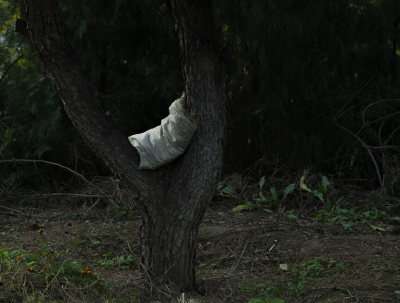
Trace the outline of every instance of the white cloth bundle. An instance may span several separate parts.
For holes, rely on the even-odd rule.
[[[162,124],[143,133],[133,135],[128,138],[131,144],[137,149],[140,156],[140,169],[155,169],[170,162],[182,154],[186,149],[189,144],[192,137],[196,130],[197,127],[196,120],[184,109],[185,95],[184,93],[180,98],[174,101],[169,108],[169,115],[160,122]]]

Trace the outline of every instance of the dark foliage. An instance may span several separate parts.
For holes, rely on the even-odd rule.
[[[363,184],[372,187],[384,185],[394,193],[399,184],[399,150],[400,76],[399,71],[400,49],[400,4],[398,0],[272,1],[245,1],[215,0],[215,12],[219,21],[220,36],[224,43],[223,56],[226,61],[226,78],[230,112],[226,158],[227,171],[241,170],[260,158],[267,160],[279,159],[284,165],[296,168],[311,166],[325,173],[332,173],[342,177],[365,180]],[[171,17],[158,14],[162,1],[129,0],[103,1],[60,1],[74,47],[79,54],[83,68],[99,100],[107,113],[127,136],[153,127],[167,113],[168,104],[182,92],[181,70],[178,44]],[[0,5],[1,15],[0,53],[0,158],[42,158],[59,162],[92,174],[105,173],[104,169],[83,144],[65,117],[59,101],[55,99],[47,80],[23,38],[13,33],[15,18],[19,15],[17,3],[1,0]],[[1,166],[0,178],[9,180],[18,170]],[[20,55],[24,56],[4,74],[7,69]],[[27,182],[25,177],[18,182]],[[24,170],[24,176],[31,175]]]

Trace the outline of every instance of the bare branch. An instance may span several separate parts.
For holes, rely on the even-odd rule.
[[[10,207],[2,206],[0,204],[0,208],[3,209],[10,211],[11,212],[6,214],[16,215],[20,215],[28,217],[28,215],[16,209],[8,208]]]
[[[384,182],[380,172],[380,170],[376,160],[372,152],[370,147],[358,136],[352,132],[348,129],[339,124],[334,121],[333,121],[337,126],[353,137],[365,148],[371,159],[375,168],[378,179],[381,187],[385,186],[384,185]]]
[[[86,78],[82,71],[78,57],[67,38],[65,26],[58,8],[57,1],[51,0],[27,0],[29,11],[27,20],[28,26],[28,38],[32,47],[38,55],[57,94],[64,106],[66,112],[74,126],[91,148],[105,163],[112,172],[129,184],[132,191],[140,194],[147,202],[157,192],[161,192],[162,182],[160,182],[160,172],[138,170],[139,156],[136,150],[129,142],[127,136],[123,134],[105,114],[95,97]]]
[[[0,160],[0,164],[11,163],[27,163],[37,165],[35,164],[40,163],[58,167],[69,172],[70,173],[78,177],[101,193],[103,196],[108,198],[113,205],[118,209],[118,205],[114,202],[114,199],[102,190],[102,189],[91,182],[82,175],[79,173],[65,166],[58,163],[53,162],[44,160],[21,159],[10,159],[8,160]]]
[[[7,74],[10,70],[18,61],[24,57],[24,55],[21,55],[18,57],[9,65],[1,76],[0,79],[0,85],[1,83],[4,79]]]

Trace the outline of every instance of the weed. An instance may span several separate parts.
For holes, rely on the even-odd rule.
[[[234,212],[238,212],[246,210],[251,210],[255,209],[259,207],[260,206],[252,202],[247,199],[244,202],[243,200],[243,204],[238,205],[231,210]]]
[[[140,217],[135,210],[129,209],[125,208],[127,209],[121,209],[118,213],[118,217],[122,219],[133,219],[138,218]]]
[[[332,279],[336,278],[344,272],[347,266],[332,259],[326,260],[319,258],[314,258],[314,259],[306,261],[296,266],[289,264],[288,271],[289,275],[288,279],[274,279],[271,284],[267,285],[262,284],[258,285],[244,281],[239,291],[243,293],[255,294],[257,296],[249,300],[248,303],[277,303],[294,302],[295,298],[299,296],[305,295],[313,290],[316,285]]]
[[[253,195],[251,200],[247,199],[244,200],[243,203],[232,209],[236,212],[238,211],[249,210],[262,207],[264,211],[269,213],[273,213],[273,209],[277,209],[279,213],[285,213],[285,208],[284,203],[290,193],[291,194],[295,188],[295,184],[290,184],[285,187],[281,195],[280,196],[275,187],[271,187],[268,192],[264,192],[265,180],[265,175],[259,181],[256,188],[256,192]]]
[[[209,264],[205,263],[203,263],[199,264],[198,267],[200,270],[201,268],[203,272],[209,272],[214,271],[218,266],[219,268],[220,262],[221,261],[216,261]]]
[[[325,208],[329,211],[333,211],[340,206],[341,202],[342,201],[344,197],[339,198],[335,203],[332,202],[330,198],[330,188],[331,183],[326,176],[322,176],[321,182],[318,183],[317,187],[318,188],[314,190],[309,187],[309,186],[305,184],[306,173],[304,173],[300,180],[300,189],[308,192],[312,194],[322,202]]]
[[[397,297],[397,301],[398,299],[400,302],[400,290],[396,290],[395,293]]]
[[[224,184],[223,183],[219,183],[217,188],[218,194],[219,196],[228,198],[232,198],[236,199],[240,196],[239,195],[233,187],[229,185],[224,186]]]
[[[95,275],[91,268],[83,266],[77,262],[66,259],[63,260],[57,252],[51,250],[47,247],[43,247],[41,254],[30,254],[17,250],[9,251],[3,243],[0,250],[0,278],[2,290],[15,294],[15,297],[24,297],[24,302],[49,302],[49,295],[53,296],[55,291],[62,297],[62,292],[66,289],[71,289],[73,284],[78,289],[86,289],[89,294],[98,294],[106,286],[106,281]]]
[[[103,254],[103,259],[99,260],[98,262],[100,266],[105,266],[111,268],[129,269],[137,265],[137,263],[131,255],[126,256],[122,255],[118,257],[112,257],[112,253],[108,251],[108,253]]]
[[[79,213],[75,211],[71,210],[70,210],[66,212],[64,216],[65,218],[74,220],[79,218]]]
[[[365,204],[365,206],[360,208],[354,207],[350,209],[344,208],[335,208],[334,210],[330,211],[324,209],[320,210],[316,213],[316,218],[323,222],[327,222],[341,225],[345,230],[351,230],[355,226],[361,224],[366,224],[370,226],[373,230],[380,231],[386,231],[386,229],[378,225],[381,222],[389,222],[393,224],[397,224],[399,222],[398,217],[393,217],[389,215],[386,211],[378,209],[377,207]],[[366,207],[371,208],[366,210]]]

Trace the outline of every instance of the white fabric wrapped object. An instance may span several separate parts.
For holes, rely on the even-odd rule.
[[[140,169],[155,169],[170,162],[182,154],[189,144],[192,137],[196,130],[197,126],[196,122],[184,108],[185,95],[183,94],[180,98],[174,101],[169,108],[169,115],[160,122],[162,124],[143,133],[133,135],[128,138],[131,144],[137,149],[140,156]]]

